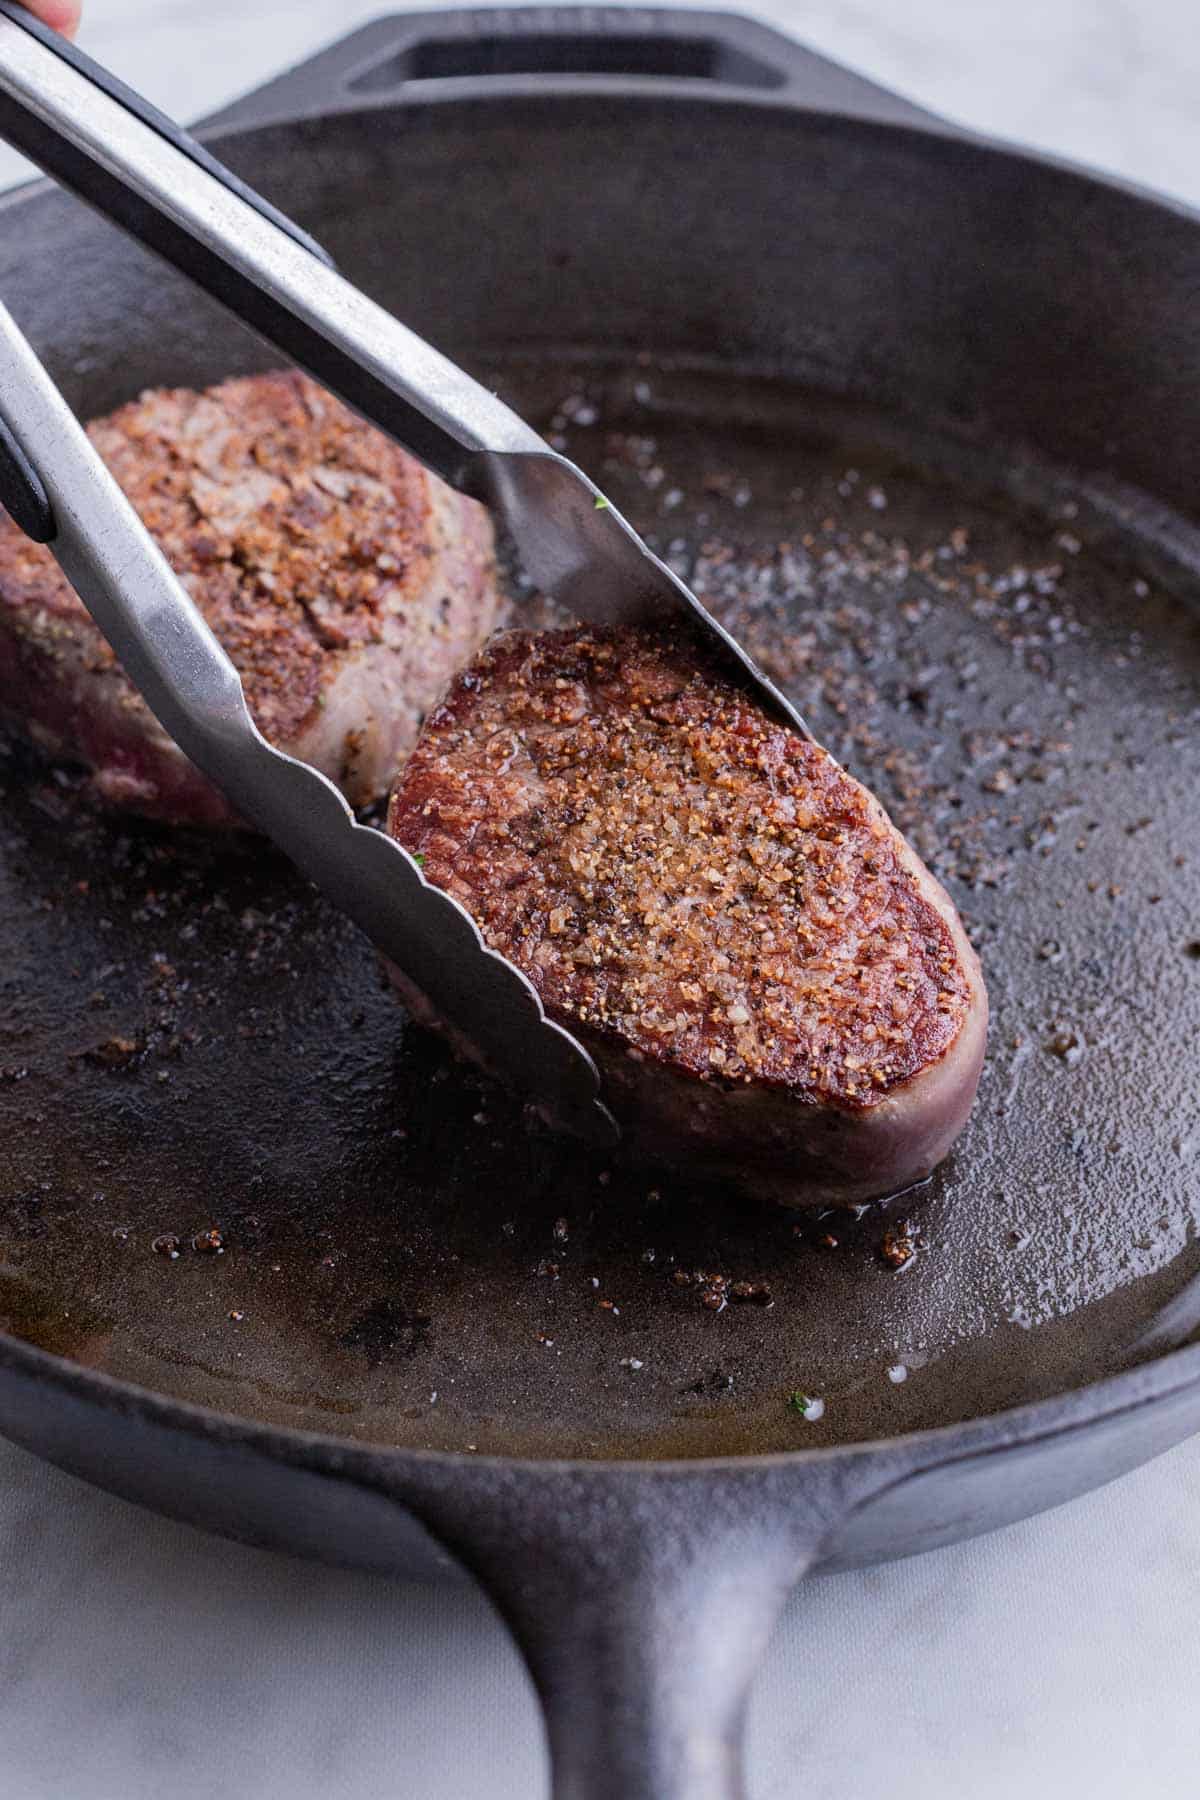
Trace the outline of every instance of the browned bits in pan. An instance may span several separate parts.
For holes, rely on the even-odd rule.
[[[766,1282],[741,1280],[733,1283],[729,1289],[731,1299],[738,1302],[748,1303],[765,1308],[773,1305],[773,1296],[771,1288]]]
[[[141,1055],[145,1047],[143,1043],[127,1037],[114,1036],[84,1053],[87,1060],[101,1067],[117,1070],[129,1068]]]
[[[908,1266],[917,1253],[918,1243],[917,1229],[912,1221],[907,1220],[890,1226],[885,1230],[880,1246],[880,1253],[885,1263],[894,1270],[900,1270]]]

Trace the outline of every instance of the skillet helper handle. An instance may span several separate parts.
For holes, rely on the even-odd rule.
[[[366,110],[428,93],[433,85],[449,99],[481,93],[535,93],[549,82],[577,83],[582,76],[597,90],[608,80],[627,90],[632,78],[643,91],[747,99],[889,122],[941,127],[941,122],[915,104],[758,21],[731,13],[698,10],[550,5],[402,13],[379,18],[217,114],[220,124],[252,123],[338,107]]]
[[[544,454],[547,446],[508,407],[343,278],[309,237],[250,190],[190,138],[80,52],[38,26],[22,8],[0,0],[0,136],[220,301],[276,347],[389,433],[449,483],[480,498],[488,492],[488,460],[508,454]]]

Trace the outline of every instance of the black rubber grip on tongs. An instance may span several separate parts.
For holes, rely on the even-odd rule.
[[[0,503],[18,526],[33,542],[45,544],[56,536],[56,524],[50,500],[39,475],[4,420],[0,417]]]

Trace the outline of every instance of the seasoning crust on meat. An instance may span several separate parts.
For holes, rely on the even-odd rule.
[[[487,939],[530,976],[549,1015],[580,1034],[625,1096],[636,1133],[673,1136],[679,1110],[655,1099],[652,1068],[711,1091],[701,1161],[722,1164],[728,1146],[712,1140],[722,1094],[787,1097],[810,1182],[828,1188],[820,1161],[847,1152],[833,1187],[875,1185],[874,1145],[863,1139],[857,1181],[851,1120],[877,1110],[901,1125],[906,1090],[970,1039],[954,1105],[973,1095],[981,1049],[982,981],[951,904],[869,793],[816,745],[773,719],[713,667],[693,641],[586,630],[498,636],[432,715],[391,802],[390,830],[423,860],[424,875],[466,906]],[[940,1115],[936,1127],[916,1117],[905,1141],[920,1161],[941,1143],[951,1121]],[[754,1135],[745,1105],[728,1112],[733,1137]],[[784,1115],[770,1107],[770,1135]]]
[[[385,792],[425,713],[451,674],[467,662],[493,625],[497,606],[490,525],[482,509],[446,488],[396,445],[304,375],[283,371],[230,380],[208,391],[152,391],[88,427],[88,434],[239,670],[251,713],[269,740],[317,763],[359,804]],[[220,818],[228,810],[162,733],[46,549],[30,544],[7,519],[0,521],[0,704],[52,752],[90,762],[101,798],[158,816]]]

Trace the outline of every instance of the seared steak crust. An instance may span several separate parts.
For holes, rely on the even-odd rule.
[[[464,903],[488,940],[530,976],[550,1016],[577,1032],[599,1058],[616,1109],[639,1149],[701,1165],[792,1201],[875,1195],[923,1175],[962,1127],[978,1075],[986,1007],[977,962],[950,903],[872,797],[817,746],[771,719],[716,671],[692,642],[586,630],[498,636],[432,715],[391,801],[390,830],[424,861],[425,876]],[[926,1107],[912,1105],[924,1074],[941,1069]]]
[[[207,392],[153,391],[89,427],[89,435],[240,671],[251,712],[269,740],[321,766],[358,805],[380,797],[415,738],[422,716],[455,671],[468,661],[495,621],[496,598],[490,523],[481,508],[451,492],[392,442],[307,378],[292,371],[228,380]],[[55,754],[78,757],[93,767],[93,785],[104,800],[155,816],[200,821],[226,820],[228,807],[162,733],[50,556],[4,519],[0,521],[0,707]]]

